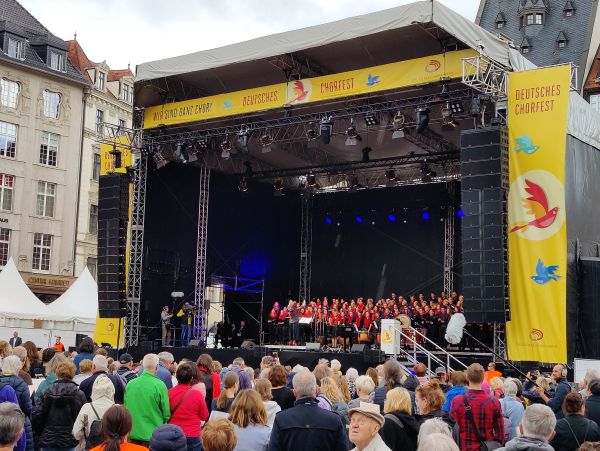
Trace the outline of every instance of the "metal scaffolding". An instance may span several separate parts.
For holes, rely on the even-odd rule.
[[[443,283],[444,293],[451,294],[454,290],[454,256],[455,238],[454,234],[455,224],[455,208],[454,204],[455,188],[455,184],[452,180],[446,183],[448,196],[450,200],[447,207],[447,213],[444,226],[444,272]]]
[[[140,304],[142,285],[142,280],[144,240],[144,226],[146,195],[146,185],[148,157],[144,156],[140,156],[137,166],[132,168],[133,182],[133,191],[130,248],[129,257],[129,270],[127,290],[127,319],[125,325],[125,347],[136,346],[138,343],[140,327]]]
[[[208,224],[208,218],[209,196],[210,169],[206,166],[200,167],[199,184],[198,217],[197,225],[198,229],[197,235],[196,270],[194,296],[195,314],[193,320],[193,339],[200,339],[205,343],[207,330],[206,327],[208,311],[205,305],[206,267],[207,234]]]
[[[305,300],[310,301],[311,269],[312,235],[313,194],[309,192],[302,193],[301,201],[302,211],[300,257],[299,293],[298,300],[301,302]]]

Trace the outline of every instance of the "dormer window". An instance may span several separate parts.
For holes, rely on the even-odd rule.
[[[130,86],[126,84],[123,84],[122,87],[122,100],[126,102],[130,102]]]
[[[506,20],[502,12],[499,12],[496,17],[495,23],[497,29],[502,29],[505,27],[506,21]]]
[[[66,72],[65,65],[65,55],[62,53],[54,51],[49,51],[49,64],[51,69],[62,72]]]
[[[23,40],[16,39],[9,36],[8,41],[8,49],[7,53],[10,57],[18,59],[24,59],[25,55],[25,44]]]
[[[568,0],[565,5],[563,9],[564,17],[570,17],[574,16],[575,12],[575,7],[572,1],[570,0]]]
[[[520,45],[520,49],[522,54],[527,54],[530,52],[531,48],[531,44],[529,40],[528,40],[526,36],[522,41]]]
[[[104,91],[105,87],[106,74],[103,72],[99,71],[98,74],[98,89],[102,91]]]
[[[568,40],[568,39],[563,31],[561,31],[557,37],[556,41],[558,49],[559,48],[564,48],[567,46]]]

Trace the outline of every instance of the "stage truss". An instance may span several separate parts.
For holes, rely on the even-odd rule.
[[[207,234],[208,224],[209,193],[210,181],[210,169],[205,166],[200,168],[199,183],[199,191],[197,231],[196,264],[196,268],[194,294],[194,303],[196,310],[193,320],[193,335],[194,339],[200,339],[205,343],[207,331],[206,327],[208,311],[205,305],[206,267]]]
[[[310,302],[311,298],[310,294],[311,282],[311,266],[312,244],[313,199],[313,195],[309,192],[302,193],[301,203],[302,207],[301,216],[301,233],[300,256],[299,285],[299,291],[298,300],[301,302],[305,301]]]
[[[443,276],[444,293],[451,294],[454,290],[454,258],[455,238],[454,234],[455,230],[455,208],[454,204],[455,190],[455,182],[447,182],[446,185],[448,196],[450,201],[447,207],[447,213],[444,226],[444,278]]]

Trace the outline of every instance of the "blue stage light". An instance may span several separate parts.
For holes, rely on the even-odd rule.
[[[457,217],[462,218],[464,217],[464,213],[462,209],[458,209],[457,213]]]
[[[425,220],[429,220],[431,216],[429,212],[427,211],[423,211],[421,215],[422,219]]]
[[[394,222],[396,221],[396,217],[395,214],[390,213],[388,216],[388,218],[390,222]]]
[[[355,218],[356,222],[360,224],[361,223],[363,223],[363,218],[360,216],[359,215],[355,216]]]
[[[333,222],[331,217],[327,216],[325,219],[325,222],[328,224],[332,224]]]

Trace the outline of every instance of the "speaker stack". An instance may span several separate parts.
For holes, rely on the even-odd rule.
[[[462,220],[463,286],[465,314],[468,322],[501,323],[508,319],[507,276],[508,271],[507,252],[507,227],[508,161],[508,140],[506,127],[490,127],[463,131],[461,135],[461,197],[464,216]]]

